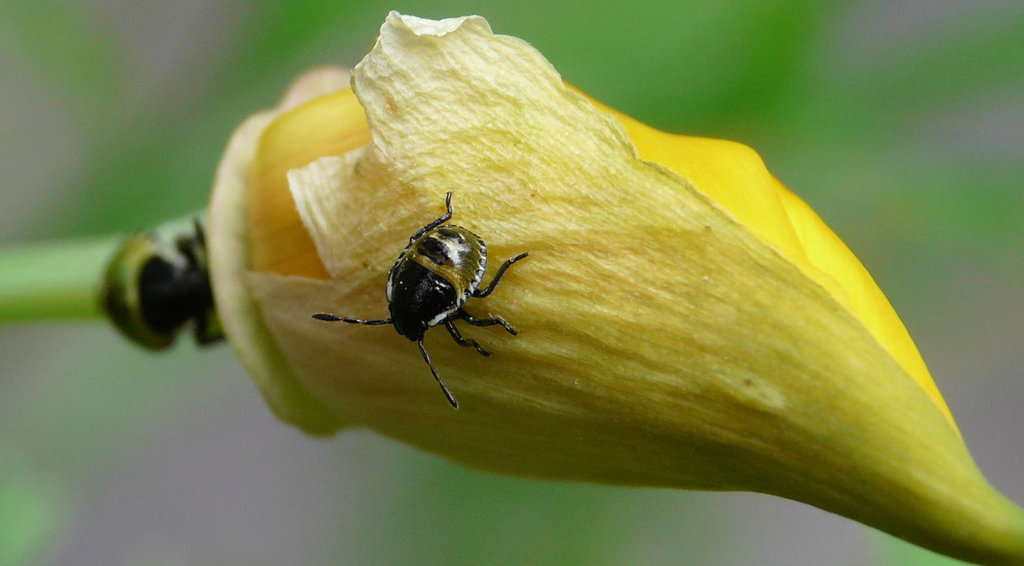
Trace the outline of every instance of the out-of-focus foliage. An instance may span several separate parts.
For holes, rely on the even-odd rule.
[[[600,100],[663,129],[734,139],[756,148],[783,182],[811,204],[873,272],[915,338],[982,469],[1006,496],[1024,502],[1020,407],[1024,402],[1022,316],[1024,309],[1024,104],[1024,6],[1013,3],[733,3],[665,2],[545,2],[497,7],[469,2],[263,2],[69,3],[49,1],[0,4],[0,171],[0,238],[7,241],[138,229],[204,207],[214,168],[230,130],[252,111],[272,105],[292,76],[319,63],[354,64],[369,47],[389,8],[434,18],[481,12],[496,31],[530,40],[572,82]],[[0,329],[0,457],[0,562],[129,563],[144,559],[202,563],[349,562],[520,563],[528,561],[572,563],[845,563],[872,560],[943,562],[926,553],[796,504],[747,495],[730,496],[545,484],[479,475],[366,434],[348,434],[328,443],[306,440],[273,420],[227,350],[199,353],[184,345],[164,358],[137,352],[106,328],[22,326]]]

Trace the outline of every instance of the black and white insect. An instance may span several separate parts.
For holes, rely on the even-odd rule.
[[[122,241],[108,264],[100,292],[100,304],[107,316],[126,337],[147,349],[160,350],[169,347],[189,322],[193,323],[195,341],[202,346],[223,340],[223,332],[215,309],[208,270],[204,229],[198,219],[194,219],[186,226],[168,226],[153,232],[131,234]]]
[[[529,255],[522,253],[505,261],[487,286],[480,288],[487,262],[487,250],[483,240],[468,229],[446,223],[452,218],[452,193],[448,192],[446,198],[446,213],[423,227],[411,236],[408,244],[398,257],[388,274],[386,294],[391,317],[384,319],[366,320],[326,313],[316,313],[311,316],[322,321],[372,325],[392,324],[399,334],[417,343],[422,356],[452,407],[458,409],[458,403],[445,385],[432,363],[424,345],[424,334],[429,328],[443,324],[458,345],[475,348],[482,356],[490,356],[475,340],[464,338],[454,325],[454,320],[461,319],[474,326],[500,325],[513,336],[518,332],[501,317],[480,319],[469,314],[461,307],[470,297],[483,298],[490,295],[511,265]]]

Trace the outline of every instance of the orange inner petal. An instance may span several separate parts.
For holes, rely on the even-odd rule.
[[[330,155],[341,155],[369,143],[371,136],[363,110],[353,92],[349,89],[315,99],[280,115],[263,133],[252,170],[250,209],[252,266],[255,271],[322,279],[330,278],[321,261],[311,238],[302,223],[288,186],[287,171],[305,166],[319,157]]]

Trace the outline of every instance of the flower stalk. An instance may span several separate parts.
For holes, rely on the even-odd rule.
[[[114,254],[119,237],[107,237],[5,246],[0,252],[0,321],[63,320],[86,320],[99,318],[103,315],[96,296],[108,260]]]

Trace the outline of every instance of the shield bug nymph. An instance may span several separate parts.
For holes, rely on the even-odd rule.
[[[180,331],[191,321],[196,342],[203,346],[222,340],[223,334],[214,304],[208,269],[206,242],[203,227],[197,218],[187,228],[175,225],[163,227],[154,232],[132,234],[125,238],[108,264],[100,294],[101,305],[108,317],[123,334],[141,346],[155,350],[167,348],[175,341]]]
[[[513,336],[518,332],[501,317],[479,319],[466,312],[461,306],[471,297],[482,298],[489,296],[511,265],[529,255],[522,253],[505,261],[487,286],[480,288],[487,262],[487,250],[483,240],[468,229],[445,223],[452,218],[452,193],[448,192],[446,198],[446,213],[423,227],[411,236],[408,244],[398,257],[388,274],[386,294],[391,317],[384,319],[364,320],[327,313],[312,314],[314,319],[331,322],[342,321],[355,324],[376,325],[392,324],[399,334],[417,343],[422,356],[450,404],[457,409],[459,405],[436,371],[424,346],[424,334],[429,328],[443,324],[458,345],[475,348],[482,356],[490,356],[475,340],[464,338],[454,325],[454,320],[461,319],[474,326],[500,325]]]

